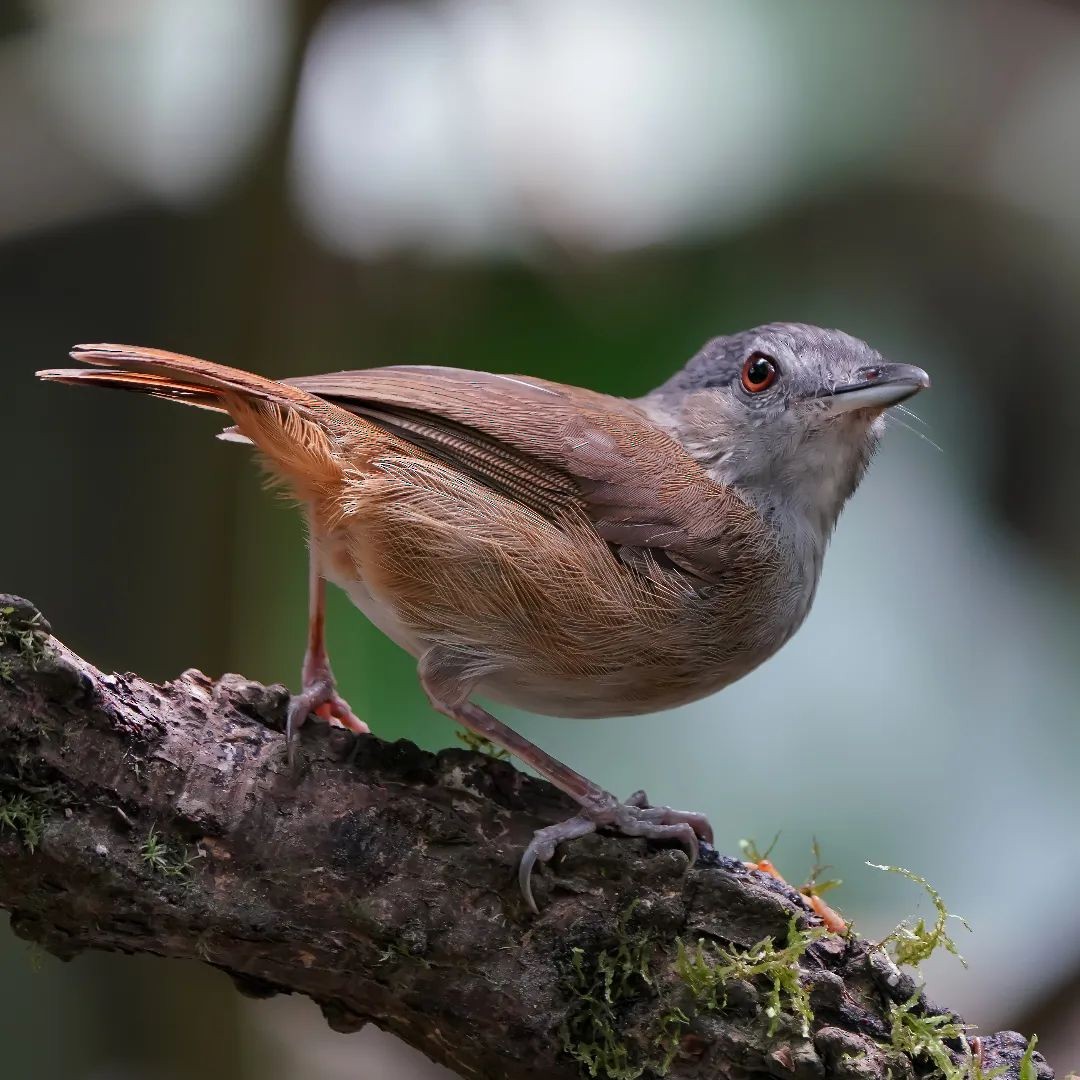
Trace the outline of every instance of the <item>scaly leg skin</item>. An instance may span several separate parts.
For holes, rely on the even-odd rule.
[[[421,658],[419,668],[420,680],[434,708],[509,752],[579,803],[583,812],[565,821],[537,830],[523,855],[518,874],[519,886],[530,911],[539,914],[530,886],[533,866],[551,860],[559,843],[586,835],[608,826],[625,835],[680,842],[686,848],[692,866],[699,854],[699,838],[711,843],[714,835],[704,815],[648,805],[644,792],[637,792],[624,802],[554,758],[467,699],[472,683],[455,671],[461,659],[435,647]]]
[[[600,826],[609,827],[628,836],[639,836],[655,840],[674,840],[680,842],[687,850],[691,866],[698,860],[699,839],[711,844],[713,837],[711,826],[703,814],[633,803],[632,799],[622,803],[613,795],[586,780],[589,789],[582,797],[569,792],[583,806],[583,813],[557,824],[537,830],[523,855],[519,870],[519,884],[529,907],[536,914],[538,910],[531,892],[531,872],[537,862],[547,862],[552,858],[558,843],[592,833]],[[538,764],[515,751],[515,755],[542,771]]]
[[[369,727],[354,714],[346,701],[338,693],[326,649],[324,628],[325,614],[325,581],[321,575],[316,552],[312,549],[309,555],[309,633],[302,673],[302,691],[291,699],[287,715],[286,734],[289,767],[294,769],[296,745],[299,731],[311,712],[328,722],[335,722],[356,733],[369,733]]]

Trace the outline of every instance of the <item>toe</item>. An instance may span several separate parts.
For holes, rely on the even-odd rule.
[[[340,725],[357,734],[366,734],[371,732],[368,725],[354,714],[348,704],[343,698],[336,696],[331,706],[332,716]]]
[[[621,803],[606,793],[577,816],[561,823],[537,830],[523,856],[518,875],[520,888],[529,909],[535,913],[537,909],[531,887],[532,871],[537,863],[545,863],[551,859],[558,844],[593,832],[599,827],[609,827],[628,836],[639,836],[647,839],[679,843],[686,849],[692,866],[697,861],[700,850],[699,838],[711,843],[713,832],[705,816],[697,813],[679,811],[666,807],[650,807],[645,792],[639,791],[630,796],[626,803]]]
[[[317,706],[313,711],[318,717],[329,724],[346,728],[351,731],[358,733],[369,733],[369,727],[354,714],[344,700],[337,696]]]
[[[675,810],[669,807],[647,807],[637,811],[637,819],[658,825],[669,826],[684,826],[695,834],[696,838],[712,845],[713,839],[713,830],[706,816],[700,813]],[[626,807],[637,810],[637,804],[628,803]]]
[[[552,858],[559,843],[586,835],[595,831],[597,827],[597,823],[582,814],[559,823],[537,830],[522,857],[518,873],[519,886],[528,907],[534,914],[538,913],[531,887],[531,876],[533,868],[537,863],[546,863]]]
[[[700,856],[700,844],[698,832],[688,823],[668,827],[678,830],[682,842],[686,848],[691,868],[696,865]]]
[[[705,815],[697,812],[681,811],[665,806],[653,807],[644,790],[638,790],[628,797],[623,805],[629,807],[641,810],[643,816],[649,820],[664,824],[678,824],[685,823],[691,827],[699,839],[711,845],[714,838],[712,826]]]
[[[691,828],[699,839],[710,845],[714,843],[714,834],[712,826],[705,815],[693,812],[676,812],[680,820]]]
[[[658,819],[651,810],[637,811],[633,806],[624,806],[618,818],[613,824],[621,832],[627,835],[637,836],[656,841],[676,841],[686,848],[691,865],[695,864],[700,852],[698,835],[690,824],[684,821],[670,822]]]
[[[314,714],[325,722],[338,724],[355,733],[369,733],[369,726],[354,714],[348,704],[337,692],[331,679],[319,678],[307,684],[301,692],[293,697],[288,708],[286,732],[288,757],[291,768],[295,761],[295,746],[298,732],[310,714]]]

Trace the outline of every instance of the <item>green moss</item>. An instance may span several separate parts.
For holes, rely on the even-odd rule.
[[[926,1015],[915,1012],[920,997],[917,993],[901,1005],[894,1005],[890,1007],[891,1048],[915,1060],[923,1060],[931,1063],[935,1073],[947,1080],[995,1080],[1007,1071],[1004,1066],[985,1071],[979,1056],[971,1052],[967,1038],[968,1027],[947,1014]],[[962,1055],[954,1054],[947,1045],[949,1040],[960,1042],[966,1052]],[[1021,1080],[1035,1080],[1034,1075],[1026,1079],[1021,1064]]]
[[[652,972],[653,941],[647,932],[628,933],[627,925],[633,909],[633,904],[618,923],[615,945],[591,954],[580,948],[572,948],[563,983],[574,1004],[560,1031],[564,1051],[577,1061],[586,1075],[614,1080],[636,1080],[648,1073],[665,1077],[679,1048],[683,1029],[691,1022],[683,1011],[670,1003],[664,1003]],[[637,1004],[658,1001],[662,1004],[657,1017],[642,1037],[627,1037],[627,1021]]]
[[[455,735],[468,749],[485,755],[497,760],[506,760],[510,758],[510,754],[487,738],[467,729],[462,728],[455,731]]]
[[[40,973],[44,969],[49,958],[49,955],[41,945],[35,942],[28,943],[26,951],[26,961],[30,971],[36,974]]]
[[[415,952],[408,944],[401,942],[392,942],[383,949],[376,961],[376,967],[390,962],[407,961],[411,963],[417,963],[426,968],[431,968],[431,962]]]
[[[0,797],[0,828],[6,828],[16,833],[19,838],[32,854],[40,843],[47,817],[47,808],[41,803],[34,800],[23,794]]]
[[[41,842],[45,826],[51,815],[69,804],[69,793],[62,784],[49,780],[47,771],[27,744],[16,745],[3,763],[3,769],[0,773],[0,829],[8,829],[16,833],[26,847],[33,853]]]
[[[890,1006],[888,1017],[890,1025],[890,1049],[916,1061],[921,1060],[930,1064],[934,1074],[948,1080],[996,1080],[1008,1071],[1004,1065],[990,1070],[984,1068],[980,1054],[973,1051],[968,1040],[968,1027],[953,1016],[946,1014],[928,1014],[918,1011],[921,994],[917,993],[902,1004]],[[889,949],[896,963],[916,968],[941,948],[965,962],[947,931],[948,919],[956,919],[970,932],[971,928],[962,918],[949,912],[942,897],[925,878],[904,868],[867,863],[873,868],[902,875],[925,889],[935,909],[935,920],[930,926],[921,918],[913,925],[903,922],[880,942],[878,947]],[[1019,1080],[1037,1080],[1033,1059],[1036,1037],[1031,1038],[1020,1066]],[[950,1050],[948,1042],[959,1043],[961,1051]]]
[[[343,910],[349,922],[363,928],[376,925],[373,917],[371,901],[366,898],[352,898],[343,905]]]
[[[661,1078],[667,1074],[675,1057],[679,1050],[685,1028],[689,1025],[690,1019],[679,1007],[671,1006],[660,1014],[650,1033],[650,1043],[657,1052],[657,1056],[651,1059],[650,1068]]]
[[[960,1080],[967,1075],[966,1069],[955,1062],[945,1040],[958,1040],[966,1038],[966,1028],[949,1015],[920,1015],[914,1011],[919,1004],[921,995],[917,993],[901,1005],[891,1005],[889,1014],[891,1043],[893,1049],[914,1059],[926,1059],[932,1062],[938,1072],[948,1080]]]
[[[675,971],[688,990],[697,1007],[705,1011],[721,1011],[726,1005],[725,981],[720,973],[720,967],[715,961],[716,946],[707,945],[705,939],[698,939],[695,945],[688,946],[679,938],[677,945]]]
[[[646,932],[627,932],[632,907],[620,918],[614,944],[596,953],[572,948],[563,982],[575,1003],[561,1031],[564,1050],[579,1063],[585,1076],[615,1080],[635,1080],[647,1074],[665,1077],[695,1016],[726,1009],[729,988],[738,983],[755,984],[762,993],[762,1009],[770,1039],[787,1025],[809,1038],[813,1020],[808,987],[802,983],[800,963],[810,943],[829,934],[823,926],[800,929],[792,915],[783,946],[769,936],[748,949],[726,947],[706,938],[689,945],[679,939],[670,966],[662,955],[663,986],[654,969],[658,944]],[[889,1039],[882,1049],[908,1057],[944,1080],[998,1080],[1007,1070],[1003,1067],[986,1070],[980,1054],[972,1052],[965,1025],[950,1014],[926,1015],[920,1008],[920,994],[901,1004],[888,1006]],[[939,893],[922,877],[901,867],[875,867],[907,878],[926,890],[936,911],[933,922],[901,923],[878,947],[889,949],[897,963],[916,967],[941,948],[963,960],[946,928],[952,916]],[[814,864],[805,892],[820,894],[835,883],[821,880],[825,870],[815,841]],[[1020,1064],[1019,1080],[1038,1080],[1033,1058],[1036,1041],[1033,1037]],[[768,858],[750,841],[744,841],[744,856],[756,862]],[[643,1035],[633,1022],[647,1013],[656,1016]]]
[[[0,643],[7,643],[13,646],[22,660],[35,670],[46,656],[45,633],[37,627],[42,621],[42,617],[36,611],[28,623],[15,622],[12,618],[16,609],[9,605],[0,608]],[[15,668],[11,657],[0,657],[0,680],[9,682],[13,680]]]
[[[176,879],[186,879],[190,877],[194,866],[183,846],[166,840],[157,832],[155,826],[151,826],[146,839],[140,847],[140,857],[151,872],[160,876]]]
[[[920,995],[916,994],[901,1005],[891,1005],[889,1016],[891,1027],[891,1048],[915,1060],[925,1060],[933,1066],[933,1073],[947,1080],[996,1080],[1009,1071],[1005,1065],[988,1070],[984,1068],[980,1055],[972,1052],[967,1036],[969,1027],[948,1014],[920,1014],[916,1012]],[[1032,1036],[1027,1045],[1019,1067],[1019,1080],[1037,1080],[1037,1071],[1034,1062],[1034,1052],[1038,1041],[1036,1036]],[[959,1042],[964,1052],[958,1055],[947,1046],[948,1041]]]
[[[1019,1067],[1019,1080],[1037,1080],[1037,1070],[1034,1063],[1034,1055],[1038,1040],[1037,1036],[1032,1035],[1027,1045]]]
[[[793,915],[789,923],[786,945],[779,947],[771,936],[740,952],[700,938],[694,946],[688,947],[680,939],[675,964],[676,972],[691,994],[698,1007],[707,1011],[719,1011],[726,1007],[728,986],[739,981],[767,983],[763,1012],[768,1020],[768,1036],[774,1036],[781,1025],[785,1010],[797,1020],[803,1037],[808,1037],[813,1019],[808,991],[801,981],[799,963],[808,946],[828,933],[824,926],[800,930]]]
[[[657,985],[653,962],[656,945],[646,933],[628,934],[625,917],[620,921],[617,941],[612,947],[590,955],[581,949],[572,949],[566,985],[576,1004],[563,1028],[563,1046],[589,1077],[634,1080],[648,1073],[662,1077],[668,1073],[685,1032],[696,1014],[721,1011],[727,1004],[727,988],[736,981],[765,983],[763,1010],[771,1037],[780,1029],[785,1013],[792,1016],[806,1037],[813,1019],[807,989],[800,980],[799,962],[810,943],[828,933],[822,926],[800,930],[793,915],[784,945],[780,946],[770,936],[747,950],[733,950],[702,939],[689,947],[680,939],[671,969],[677,982],[676,994]],[[639,1003],[647,1003],[657,1016],[644,1037],[632,1041],[626,1037],[627,1019]]]
[[[936,912],[934,925],[929,928],[921,917],[914,927],[903,921],[879,944],[890,949],[896,964],[917,967],[931,956],[937,949],[942,948],[956,957],[966,966],[966,962],[959,952],[955,943],[947,931],[947,920],[956,919],[971,933],[971,928],[963,918],[949,912],[941,896],[925,878],[904,868],[868,863],[873,868],[903,876],[924,888],[931,899]]]
[[[807,896],[819,896],[838,887],[843,884],[842,879],[824,879],[824,874],[834,867],[824,863],[820,845],[815,836],[812,840],[811,850],[813,861],[807,880],[798,891]]]
[[[780,838],[781,834],[778,830],[764,852],[759,849],[756,842],[753,838],[743,838],[738,841],[739,847],[744,860],[755,863],[767,861]]]

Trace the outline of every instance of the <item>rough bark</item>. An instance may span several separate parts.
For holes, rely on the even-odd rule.
[[[288,692],[228,674],[216,682],[193,670],[160,687],[131,675],[103,675],[50,636],[48,625],[26,601],[0,596],[0,901],[17,933],[65,959],[89,948],[197,959],[222,969],[247,994],[303,993],[317,1002],[335,1030],[351,1031],[371,1021],[467,1077],[573,1079],[588,1071],[566,1048],[598,1044],[613,1074],[662,1072],[676,1078],[749,1075],[898,1079],[933,1073],[932,1061],[892,1050],[889,1013],[916,993],[913,981],[866,941],[829,935],[810,943],[796,962],[814,1014],[807,1034],[797,1016],[765,1014],[769,980],[726,984],[712,1003],[679,973],[677,940],[746,947],[770,935],[783,945],[793,916],[802,929],[818,923],[799,893],[735,860],[707,850],[692,870],[683,851],[601,834],[575,842],[536,880],[540,917],[529,915],[515,886],[516,861],[531,832],[572,812],[560,793],[503,762],[458,748],[432,753],[311,723],[304,729],[298,774],[287,771],[281,731]],[[982,1038],[982,1065],[1018,1077],[1026,1040],[1013,1032]],[[1038,1080],[1053,1074],[1035,1054]],[[921,999],[916,1013],[942,1013]]]

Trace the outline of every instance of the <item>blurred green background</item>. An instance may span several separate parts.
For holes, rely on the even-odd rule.
[[[1080,1065],[1080,788],[1080,565],[1076,544],[1080,514],[1080,12],[1073,4],[1028,0],[785,3],[780,0],[462,0],[371,4],[350,0],[8,0],[0,9],[0,423],[4,484],[0,588],[33,597],[72,646],[96,664],[165,680],[189,665],[296,685],[305,629],[305,560],[299,519],[264,493],[244,450],[214,442],[214,418],[131,398],[36,385],[34,368],[60,365],[73,342],[116,340],[162,346],[278,375],[414,362],[526,372],[635,395],[664,378],[709,336],[776,319],[838,325],[934,376],[907,431],[897,424],[838,530],[812,617],[778,657],[722,695],[663,716],[586,723],[508,716],[528,736],[606,786],[709,812],[722,850],[783,831],[773,858],[797,881],[815,835],[845,885],[836,902],[870,934],[927,905],[911,885],[866,868],[864,860],[904,864],[928,876],[975,929],[960,942],[971,966],[934,965],[928,988],[982,1027],[1035,1029],[1059,1074]],[[307,1001],[243,1001],[217,972],[144,958],[85,956],[67,965],[36,957],[6,930],[0,931],[0,1077],[81,1080],[271,1079],[447,1076],[376,1030],[336,1036]],[[408,659],[333,595],[329,642],[344,693],[378,733],[435,748],[453,742],[453,727],[426,707]]]

